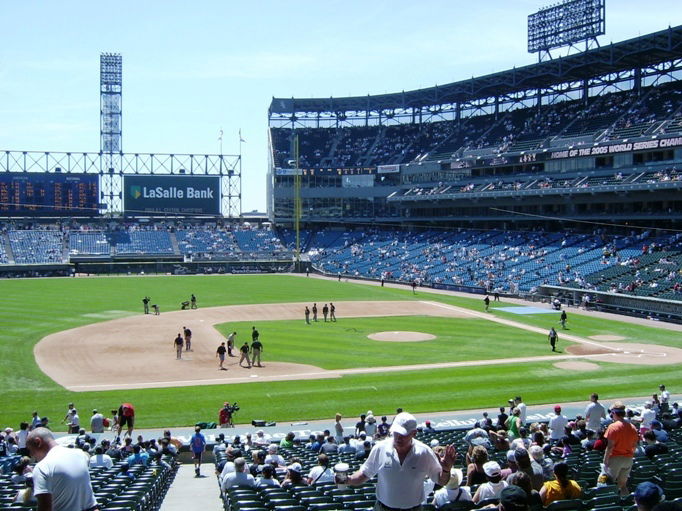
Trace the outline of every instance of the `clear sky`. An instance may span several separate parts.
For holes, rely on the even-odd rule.
[[[0,34],[0,150],[99,151],[99,53],[116,52],[123,55],[123,151],[202,154],[218,152],[218,131],[224,129],[223,153],[238,153],[238,132],[241,127],[243,139],[242,211],[264,210],[267,163],[267,109],[272,97],[324,97],[386,93],[442,84],[533,63],[538,57],[527,53],[527,16],[554,0],[486,0],[477,2],[453,0],[390,0],[210,1],[148,0],[108,2],[78,0],[25,2],[5,0],[2,5],[3,28]],[[599,40],[604,45],[682,24],[681,0],[606,0],[606,35]]]

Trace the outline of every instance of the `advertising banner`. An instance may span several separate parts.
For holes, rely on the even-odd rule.
[[[220,176],[133,176],[125,175],[123,184],[124,204],[124,212],[128,215],[164,214],[199,215],[220,215]]]

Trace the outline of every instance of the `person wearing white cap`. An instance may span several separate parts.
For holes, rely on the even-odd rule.
[[[472,497],[469,488],[460,486],[463,479],[463,473],[461,469],[453,468],[450,473],[450,479],[446,485],[434,493],[433,504],[437,509],[453,502],[462,502],[471,501]]]
[[[265,464],[274,464],[277,466],[282,466],[282,467],[286,466],[286,462],[282,456],[278,454],[278,446],[275,444],[270,444],[268,448],[268,453],[265,459]]]
[[[255,437],[253,438],[253,442],[255,446],[260,447],[264,447],[270,444],[270,435],[266,435],[264,431],[262,430],[258,430]]]
[[[454,445],[447,446],[443,455],[440,459],[428,446],[415,439],[417,431],[417,422],[414,416],[403,411],[396,416],[390,429],[390,437],[375,444],[368,457],[359,470],[348,478],[348,485],[357,487],[377,475],[376,494],[377,500],[374,510],[379,511],[419,511],[423,500],[424,479],[428,477],[435,483],[443,486],[448,482],[456,454]]]
[[[488,482],[481,484],[473,497],[473,502],[477,504],[485,500],[490,499],[499,498],[500,494],[504,488],[508,487],[508,483],[501,478],[501,466],[495,461],[489,461],[483,465],[483,468],[487,478],[488,478]]]

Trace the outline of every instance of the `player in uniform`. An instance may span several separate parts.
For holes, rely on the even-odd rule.
[[[219,364],[219,369],[222,370],[226,370],[228,369],[224,368],[225,354],[227,350],[225,346],[225,342],[222,342],[220,346],[217,349],[216,353],[216,357],[219,358],[220,363]]]
[[[190,329],[186,327],[183,326],[184,339],[185,343],[185,350],[188,351],[192,351],[191,348],[191,341],[192,333]]]
[[[174,346],[176,350],[176,359],[180,360],[182,358],[182,354],[184,342],[181,334],[179,332],[178,334],[174,341]]]

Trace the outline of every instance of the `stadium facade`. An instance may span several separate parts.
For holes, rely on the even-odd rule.
[[[270,132],[270,168],[268,176],[268,215],[275,224],[293,226],[298,215],[304,227],[339,224],[462,227],[493,229],[550,229],[594,230],[593,221],[614,232],[627,232],[632,225],[679,229],[682,224],[682,80],[682,25],[623,42],[527,66],[441,86],[392,94],[338,98],[273,98],[268,113]]]

